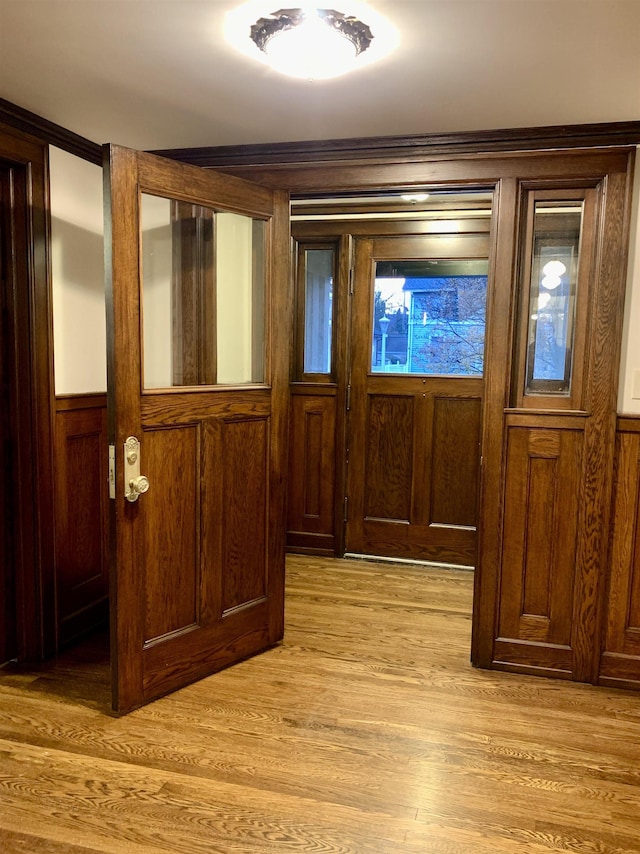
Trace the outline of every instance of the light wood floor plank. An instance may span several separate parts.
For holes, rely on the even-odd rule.
[[[473,670],[469,664],[472,573],[306,557],[288,558],[286,635],[280,646],[119,719],[108,712],[109,675],[104,642],[90,641],[38,670],[0,670],[0,852],[41,854],[154,854],[167,851],[188,854],[480,854],[638,854],[640,850],[640,699],[634,694],[558,681]]]

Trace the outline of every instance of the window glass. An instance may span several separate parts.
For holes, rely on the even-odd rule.
[[[560,202],[538,201],[535,205],[534,231],[528,321],[525,394],[556,394],[568,396],[571,392],[572,358],[575,327],[579,247],[583,208],[582,201]]]
[[[371,356],[371,370],[377,372],[470,376],[483,375],[486,298],[488,264],[487,260],[415,261],[378,261],[374,286],[374,315]]]
[[[332,367],[333,286],[334,266],[334,248],[304,250],[305,290],[304,359],[304,373],[330,374]]]
[[[183,386],[256,383],[264,382],[265,221],[147,194],[141,194],[143,358],[144,389]]]

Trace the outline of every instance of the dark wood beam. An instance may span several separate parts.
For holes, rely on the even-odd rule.
[[[473,153],[604,147],[640,144],[640,121],[558,126],[403,136],[390,136],[210,147],[157,150],[156,154],[207,167],[354,161],[374,158],[378,161],[391,159],[416,160],[431,156],[454,155]]]

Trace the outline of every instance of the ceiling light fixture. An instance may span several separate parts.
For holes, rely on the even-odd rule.
[[[271,66],[276,70],[289,76],[316,80],[337,77],[354,69],[359,56],[369,48],[374,37],[369,26],[354,16],[345,14],[334,9],[312,8],[292,8],[279,10],[266,17],[262,17],[250,27],[251,40],[267,57]]]

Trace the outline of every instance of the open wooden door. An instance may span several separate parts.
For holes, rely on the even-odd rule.
[[[114,710],[127,711],[273,645],[283,636],[285,500],[289,312],[288,283],[289,222],[287,197],[239,179],[115,146],[105,146],[107,292],[111,466],[111,625]]]

